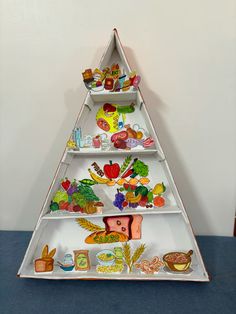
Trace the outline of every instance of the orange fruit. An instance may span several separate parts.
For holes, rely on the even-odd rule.
[[[134,185],[136,185],[138,183],[138,179],[134,178],[133,178],[129,180],[129,184]]]
[[[153,204],[158,207],[163,207],[165,204],[165,199],[164,198],[160,196],[156,196],[153,200]]]
[[[145,185],[149,183],[150,181],[148,178],[144,177],[142,178],[140,178],[139,181],[142,185]]]

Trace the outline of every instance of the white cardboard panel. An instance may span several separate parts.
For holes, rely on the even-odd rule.
[[[119,151],[106,152],[87,150],[73,152],[66,150],[53,180],[30,243],[19,272],[19,276],[26,277],[56,279],[88,279],[92,278],[105,279],[176,280],[208,281],[209,279],[190,224],[183,205],[155,131],[140,91],[131,91],[126,92],[112,93],[105,91],[100,93],[88,92],[76,122],[76,126],[82,128],[83,134],[98,134],[103,132],[95,125],[95,118],[98,108],[105,102],[117,103],[125,105],[132,101],[136,102],[136,109],[132,116],[127,114],[127,123],[137,123],[149,132],[155,141],[155,147],[149,150],[132,151],[133,157],[137,156],[150,166],[150,187],[159,182],[164,182],[167,187],[166,196],[168,205],[162,209],[152,210],[137,209],[136,212],[142,212],[144,219],[142,225],[142,241],[129,241],[134,248],[141,242],[145,242],[147,246],[144,257],[150,258],[156,255],[161,256],[170,251],[187,251],[193,248],[194,254],[192,260],[191,270],[189,274],[179,274],[162,271],[156,275],[142,275],[136,271],[132,274],[128,274],[125,270],[121,275],[111,275],[97,274],[95,270],[96,261],[95,254],[101,249],[122,245],[118,244],[89,245],[84,243],[84,239],[89,233],[77,224],[74,219],[79,214],[62,214],[62,216],[48,214],[50,200],[57,189],[61,178],[66,177],[79,179],[88,178],[88,169],[94,160],[102,165],[111,159],[120,163],[128,153]],[[47,243],[50,249],[57,247],[56,259],[62,260],[65,253],[71,253],[76,249],[90,249],[90,253],[92,268],[88,273],[74,271],[66,273],[56,266],[51,274],[34,274],[33,260],[41,255],[42,247]],[[122,72],[128,74],[130,69],[117,32],[114,30],[107,48],[100,62],[100,69],[113,63],[119,63]],[[105,185],[99,185],[94,187],[95,192],[105,204],[104,213],[93,217],[86,217],[95,223],[102,225],[103,216],[112,214],[120,215],[119,210],[112,205],[116,191]]]

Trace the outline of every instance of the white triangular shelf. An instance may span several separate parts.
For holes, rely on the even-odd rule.
[[[192,229],[183,204],[175,184],[162,149],[158,139],[141,93],[139,89],[125,92],[110,92],[105,90],[100,92],[88,92],[76,122],[76,127],[81,127],[83,134],[96,134],[100,131],[94,122],[98,108],[106,102],[117,103],[126,105],[133,101],[136,105],[136,109],[132,116],[132,121],[127,117],[127,123],[134,121],[147,130],[155,142],[155,146],[147,149],[134,148],[130,151],[113,149],[109,151],[103,151],[99,149],[86,149],[74,150],[66,148],[64,152],[49,190],[29,245],[21,266],[18,272],[18,276],[28,278],[61,279],[118,279],[155,280],[210,281],[208,276]],[[126,156],[131,154],[134,158],[139,157],[149,166],[149,173],[150,185],[160,182],[164,182],[167,188],[167,204],[163,207],[145,208],[141,207],[133,208],[126,208],[121,212],[113,204],[116,189],[105,185],[97,185],[93,187],[95,194],[104,202],[104,208],[102,213],[90,215],[75,212],[61,211],[50,212],[49,206],[53,196],[60,186],[60,180],[65,177],[72,178],[88,178],[88,169],[94,160],[99,164],[103,164],[112,158],[113,162],[122,162]],[[148,249],[144,254],[144,258],[150,258],[156,255],[161,256],[168,252],[193,250],[191,271],[184,273],[171,272],[163,268],[157,273],[152,275],[143,274],[136,269],[132,274],[124,270],[121,274],[102,274],[96,272],[96,263],[95,254],[102,249],[110,249],[115,246],[121,246],[121,242],[104,245],[93,244],[85,244],[84,240],[88,232],[79,227],[74,218],[83,217],[99,225],[104,217],[111,216],[135,215],[140,213],[143,217],[142,228],[142,239],[138,241],[130,240],[132,246],[134,242],[146,244]],[[47,243],[50,249],[57,248],[56,260],[62,260],[64,254],[77,249],[85,249],[90,250],[91,269],[87,272],[79,272],[74,270],[70,272],[65,272],[55,265],[52,273],[34,273],[34,260],[40,256],[42,248]],[[99,67],[100,69],[117,62],[126,74],[131,72],[116,29],[114,29],[108,46],[101,60]]]

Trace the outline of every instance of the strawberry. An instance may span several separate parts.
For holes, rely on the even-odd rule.
[[[66,177],[61,183],[61,185],[64,189],[65,190],[67,191],[69,188],[71,183]]]
[[[123,186],[125,190],[128,190],[129,186],[129,184],[128,183],[124,183]]]

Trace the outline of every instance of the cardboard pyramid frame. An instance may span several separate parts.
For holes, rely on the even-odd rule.
[[[171,173],[164,153],[162,149],[152,122],[147,110],[146,104],[138,87],[125,91],[113,92],[105,90],[100,92],[88,91],[75,124],[75,128],[81,128],[83,134],[96,134],[100,130],[95,122],[97,111],[106,102],[128,106],[131,102],[135,102],[135,111],[126,120],[131,123],[137,123],[147,130],[149,135],[154,141],[155,145],[144,149],[134,148],[127,150],[114,149],[104,150],[93,148],[70,149],[66,147],[45,200],[29,245],[18,273],[18,277],[29,278],[54,279],[109,279],[132,280],[159,280],[210,281],[188,217]],[[128,206],[121,211],[114,205],[114,196],[116,192],[116,187],[103,184],[97,184],[93,186],[95,193],[103,203],[103,210],[92,214],[62,210],[51,211],[50,207],[55,194],[61,186],[61,179],[68,177],[71,181],[74,177],[78,180],[89,178],[88,170],[94,162],[101,167],[112,159],[113,163],[123,164],[125,158],[130,155],[145,162],[149,168],[150,186],[164,181],[166,188],[165,196],[166,200],[165,206],[154,206],[150,208],[140,207],[133,208]],[[84,230],[78,222],[82,218],[87,221],[102,228],[104,221],[107,227],[109,217],[120,219],[122,223],[129,224],[138,217],[142,217],[141,235],[139,239],[126,238],[122,244],[120,239],[114,243],[98,243],[88,244],[85,240],[89,230]],[[98,68],[102,69],[114,63],[118,63],[127,76],[131,71],[117,31],[115,28]],[[106,272],[98,272],[98,252],[104,249],[111,250],[118,247],[123,250],[122,271],[108,272],[105,265]],[[188,252],[192,255],[187,268],[171,269],[163,258],[168,252]],[[139,260],[139,265],[130,272],[125,262],[124,253],[124,242],[133,252],[140,244],[145,243],[146,248]],[[140,266],[144,260],[152,261],[155,256],[161,258],[155,272],[149,272]],[[66,253],[74,254],[74,268],[65,270],[58,261],[62,261]],[[87,267],[82,270],[77,262],[78,256],[82,257]],[[50,249],[56,248],[55,252]]]

